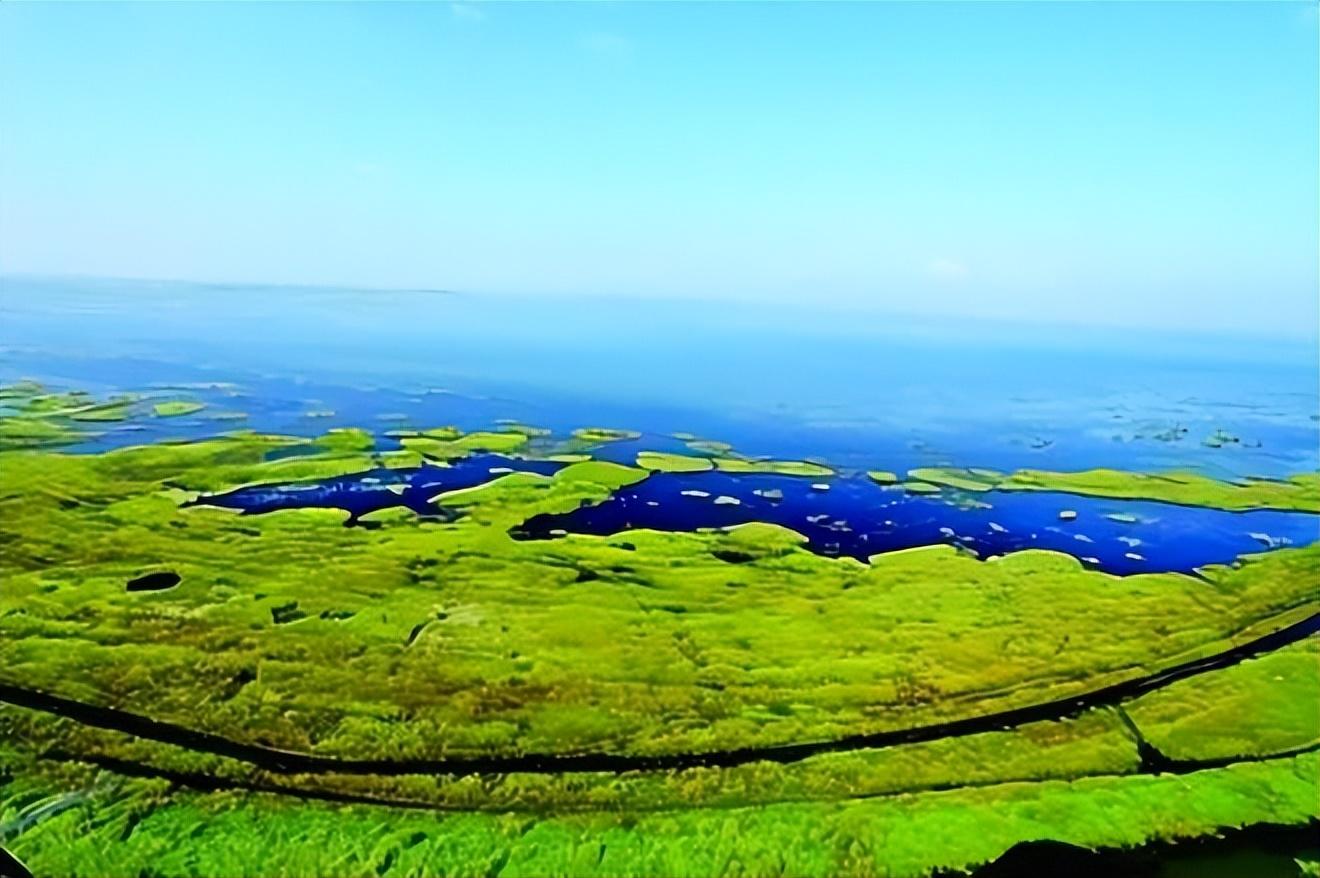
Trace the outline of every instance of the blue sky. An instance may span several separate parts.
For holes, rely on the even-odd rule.
[[[421,287],[496,293],[565,294],[808,302],[885,312],[1306,334],[1317,326],[1317,17],[1314,3],[912,4],[1,4],[0,15],[0,271],[283,283]]]

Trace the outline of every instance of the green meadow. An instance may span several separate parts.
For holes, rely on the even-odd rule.
[[[54,709],[0,702],[0,842],[39,876],[749,875],[916,876],[980,866],[1019,842],[1049,839],[1100,849],[1204,837],[1242,826],[1305,825],[1319,818],[1320,637],[1312,635],[1073,711],[1067,702],[1227,652],[1320,612],[1320,546],[1281,548],[1189,574],[1106,575],[1062,554],[1028,550],[986,562],[942,545],[874,556],[869,563],[817,556],[795,532],[763,523],[695,534],[641,531],[530,542],[509,536],[528,517],[601,501],[653,471],[771,472],[817,479],[832,472],[819,463],[741,459],[722,444],[692,440],[693,455],[643,451],[634,467],[591,458],[596,444],[636,438],[630,432],[587,427],[557,446],[522,424],[472,434],[449,428],[398,433],[399,450],[380,451],[368,432],[341,429],[313,439],[242,432],[93,453],[60,450],[107,419],[194,414],[187,401],[100,401],[19,384],[0,393],[0,684],[156,723],[135,732]],[[249,515],[190,502],[209,492],[453,460],[480,450],[542,455],[567,463],[552,477],[517,472],[437,498],[450,517],[387,508],[346,528],[347,512],[310,508]],[[1315,478],[1231,484],[1186,475],[911,472],[907,478],[929,490],[1057,489],[1228,508],[1314,509]],[[318,756],[318,769],[285,768],[244,756],[253,750]],[[618,756],[618,769],[555,769],[555,758]],[[976,727],[977,719],[1057,704],[1051,715]],[[445,770],[450,765],[527,758],[527,770]],[[946,726],[950,733],[905,742],[905,730]],[[845,742],[798,755],[785,747]],[[128,587],[156,574],[159,588]]]

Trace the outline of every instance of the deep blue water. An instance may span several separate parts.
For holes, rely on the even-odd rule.
[[[817,479],[772,475],[741,475],[709,472],[690,474],[657,474],[640,483],[618,490],[607,502],[559,515],[538,516],[523,526],[528,536],[546,538],[555,530],[601,535],[639,528],[681,532],[759,521],[783,525],[807,536],[809,549],[823,555],[865,558],[879,553],[937,544],[957,545],[983,559],[1025,549],[1048,549],[1075,556],[1088,565],[1118,574],[1166,571],[1190,572],[1207,564],[1228,563],[1240,555],[1286,545],[1305,545],[1320,539],[1320,515],[1263,510],[1241,513],[1152,502],[1112,500],[1048,492],[944,492],[939,495],[913,495],[897,487],[882,487],[862,476]]]
[[[1305,545],[1320,539],[1319,515],[1270,511],[1232,512],[1151,502],[1109,500],[1048,492],[994,492],[916,495],[857,476],[820,478],[715,472],[652,475],[640,483],[617,490],[607,501],[563,514],[535,516],[516,529],[519,538],[547,539],[564,532],[605,535],[632,529],[692,531],[758,521],[780,524],[806,535],[809,549],[825,556],[865,559],[879,553],[935,544],[955,545],[984,559],[1024,549],[1050,549],[1082,559],[1084,564],[1116,574],[1168,571],[1190,572],[1205,565],[1228,563],[1241,555],[1287,545]],[[441,492],[480,485],[512,470],[552,475],[562,464],[480,453],[447,467],[431,466],[405,470],[381,470],[314,483],[247,487],[198,501],[254,514],[299,507],[339,508],[350,512],[350,523],[372,511],[401,505],[421,515],[444,515],[446,511],[432,501]]]

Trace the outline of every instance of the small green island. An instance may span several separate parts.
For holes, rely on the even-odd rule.
[[[152,408],[154,413],[157,417],[178,417],[193,414],[200,411],[205,407],[202,403],[189,401],[174,400],[155,403]]]

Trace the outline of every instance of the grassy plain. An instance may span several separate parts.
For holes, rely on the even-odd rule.
[[[309,508],[251,516],[188,502],[240,485],[303,480],[528,447],[526,429],[467,434],[451,429],[401,434],[402,451],[379,451],[367,432],[338,429],[313,440],[238,432],[207,440],[72,455],[18,440],[0,454],[0,681],[249,743],[345,759],[395,760],[598,753],[643,757],[773,747],[966,719],[1075,696],[1221,651],[1315,613],[1320,606],[1320,547],[1280,549],[1202,572],[1119,577],[1088,570],[1066,555],[1026,551],[985,563],[941,546],[875,556],[868,564],[813,555],[794,532],[762,523],[702,534],[651,531],[518,542],[508,532],[530,516],[599,501],[660,466],[633,467],[578,457],[552,477],[515,473],[438,499],[463,514],[442,523],[390,508],[345,528],[346,512]],[[1317,638],[1078,715],[894,746],[671,770],[418,774],[277,772],[187,746],[123,734],[22,707],[0,706],[0,840],[42,875],[918,875],[985,862],[1020,840],[1050,838],[1090,846],[1128,845],[1262,823],[1299,824],[1317,817]],[[16,420],[76,431],[78,426],[27,410],[20,394],[0,425]],[[157,591],[129,590],[130,580],[170,571],[179,582]],[[1152,747],[1182,768],[1154,774],[1142,759]]]

